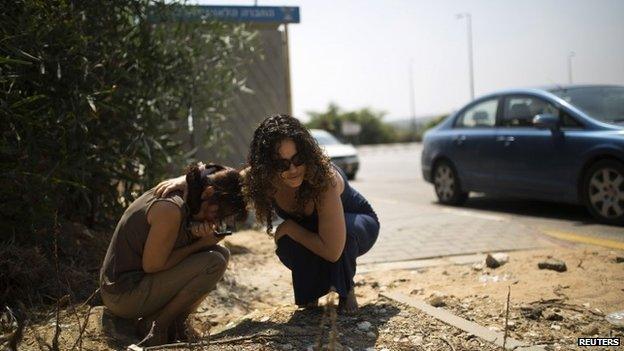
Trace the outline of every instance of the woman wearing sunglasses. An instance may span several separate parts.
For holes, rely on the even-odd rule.
[[[186,192],[174,191],[163,197],[155,196],[155,189],[151,189],[130,204],[121,218],[112,237],[100,274],[101,295],[104,303],[113,314],[119,317],[137,320],[137,331],[142,339],[140,346],[160,345],[173,340],[184,340],[198,336],[186,324],[187,315],[194,311],[207,294],[212,291],[225,272],[229,257],[229,250],[216,244],[222,239],[215,231],[215,224],[227,217],[241,220],[246,217],[245,202],[241,192],[242,178],[236,170],[217,165],[191,165],[185,174]]]
[[[332,164],[308,131],[296,118],[286,115],[276,115],[264,120],[254,133],[248,158],[250,169],[246,174],[244,192],[256,211],[257,219],[266,225],[268,233],[272,232],[275,212],[284,221],[275,228],[274,238],[277,244],[276,254],[291,271],[296,305],[304,307],[312,307],[318,305],[318,299],[333,289],[339,294],[339,311],[353,313],[358,309],[353,280],[356,270],[356,258],[369,250],[377,239],[380,228],[378,218],[367,200],[348,184],[346,176],[340,169]]]

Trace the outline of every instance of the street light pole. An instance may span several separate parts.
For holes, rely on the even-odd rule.
[[[570,51],[568,54],[567,58],[568,68],[568,72],[569,84],[571,84],[573,83],[572,68],[572,59],[575,55],[575,53],[574,51]]]
[[[467,26],[468,46],[469,74],[470,86],[470,96],[472,101],[474,98],[474,83],[473,60],[473,55],[472,32],[472,27],[471,14],[466,12],[467,13],[461,13],[456,15],[457,19],[467,18],[466,19]]]

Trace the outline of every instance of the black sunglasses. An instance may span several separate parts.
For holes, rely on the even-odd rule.
[[[286,159],[282,158],[274,160],[274,165],[275,169],[279,172],[284,172],[290,169],[291,164],[295,166],[296,167],[303,165],[305,161],[304,160],[304,156],[299,153],[297,153],[289,159]]]

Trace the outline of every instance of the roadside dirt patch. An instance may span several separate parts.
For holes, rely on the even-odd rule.
[[[245,231],[234,235],[226,241],[233,254],[226,277],[201,305],[192,322],[197,329],[210,332],[212,341],[217,343],[203,348],[213,350],[304,350],[315,344],[322,333],[324,342],[328,343],[330,331],[335,330],[338,343],[354,350],[492,350],[496,347],[458,329],[444,324],[417,310],[379,296],[382,291],[395,291],[426,300],[435,294],[443,303],[441,308],[495,330],[504,330],[507,292],[511,286],[510,337],[532,344],[545,344],[549,350],[574,350],[577,337],[594,335],[605,337],[610,335],[624,337],[622,330],[614,328],[604,320],[604,314],[624,308],[624,263],[617,263],[616,257],[624,253],[592,247],[564,248],[509,253],[509,262],[496,269],[484,268],[477,270],[470,265],[439,266],[425,269],[370,272],[356,276],[356,291],[361,307],[356,316],[337,316],[334,324],[324,317],[323,309],[308,311],[297,310],[293,303],[290,273],[274,255],[274,242],[263,233],[256,231]],[[130,324],[125,328],[126,338],[111,339],[101,326],[102,308],[93,308],[80,340],[84,349],[98,350],[119,349],[134,341]],[[78,340],[89,306],[63,308],[59,321],[61,328],[60,349],[69,349]],[[20,349],[37,351],[43,343],[51,343],[57,319],[49,310],[44,322],[27,326]],[[565,261],[569,270],[563,273],[537,269],[537,263],[549,256]]]
[[[622,256],[622,252],[601,248],[580,246],[575,248],[560,248],[508,253],[510,261],[494,270],[483,265],[457,265],[441,266],[408,271],[372,272],[362,275],[358,281],[360,294],[364,300],[380,291],[396,291],[437,304],[459,316],[496,331],[504,331],[507,294],[510,288],[509,337],[529,343],[547,345],[547,349],[564,350],[577,349],[577,337],[599,337],[618,336],[624,341],[624,330],[616,328],[605,320],[604,316],[610,312],[624,310],[624,264],[618,263],[617,258]],[[550,257],[566,261],[567,271],[540,270],[537,264]]]

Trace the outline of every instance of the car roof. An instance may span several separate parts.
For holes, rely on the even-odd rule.
[[[541,90],[550,91],[548,92],[559,90],[564,90],[580,88],[604,87],[623,87],[623,86],[612,84],[565,84],[561,85],[557,84],[552,84],[554,85],[549,85],[537,87],[536,88]]]
[[[310,133],[314,135],[315,134],[320,135],[324,134],[326,135],[330,135],[332,134],[327,131],[322,129],[310,129]]]
[[[479,97],[474,101],[484,98],[488,97],[512,94],[527,94],[525,93],[533,94],[544,95],[544,93],[548,93],[552,94],[553,91],[562,90],[568,90],[580,88],[603,87],[624,87],[624,86],[609,84],[574,84],[558,85],[554,84],[550,85],[531,87],[517,88],[506,89],[494,91],[488,94]]]
[[[446,124],[449,125],[454,121],[459,114],[470,106],[473,106],[480,101],[512,94],[528,94],[538,96],[556,101],[574,112],[582,118],[586,122],[602,128],[606,127],[610,128],[613,127],[593,118],[555,94],[554,92],[558,90],[567,89],[571,90],[578,88],[603,87],[615,87],[624,88],[624,86],[609,84],[568,84],[566,85],[555,85],[538,87],[516,88],[495,91],[485,95],[480,96],[472,101],[466,104],[460,109],[453,114]]]

